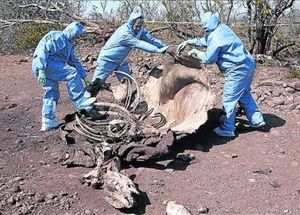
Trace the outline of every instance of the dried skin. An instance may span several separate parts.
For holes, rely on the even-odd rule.
[[[181,54],[179,59],[177,56],[174,48],[170,51],[172,58],[167,58],[165,63],[163,65],[163,71],[157,70],[150,74],[148,82],[141,89],[143,96],[149,107],[154,108],[154,113],[160,112],[166,117],[166,123],[163,127],[158,129],[160,133],[164,134],[170,129],[177,134],[187,134],[192,133],[207,120],[207,111],[212,108],[215,96],[210,87],[209,80],[205,74],[206,69],[202,67],[200,61],[187,55],[186,50]],[[191,64],[186,64],[187,61]]]

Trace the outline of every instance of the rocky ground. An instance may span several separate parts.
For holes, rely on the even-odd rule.
[[[263,112],[267,125],[265,130],[259,131],[248,128],[242,117],[239,121],[236,138],[228,140],[214,136],[210,130],[217,124],[216,113],[221,110],[222,78],[215,67],[209,67],[212,86],[217,95],[215,109],[209,112],[209,121],[194,134],[178,143],[174,153],[160,161],[136,165],[127,165],[122,167],[122,173],[130,177],[137,184],[141,194],[137,200],[138,206],[131,210],[117,211],[105,201],[103,191],[93,189],[81,183],[82,176],[91,170],[81,167],[67,168],[58,162],[67,146],[62,143],[57,130],[45,133],[40,132],[41,104],[42,89],[38,87],[31,73],[31,59],[26,56],[16,55],[0,56],[0,81],[1,85],[0,96],[0,131],[0,214],[79,214],[165,214],[167,201],[174,200],[185,206],[193,215],[202,213],[227,215],[238,214],[286,214],[293,215],[300,214],[300,139],[299,135],[300,121],[300,80],[291,75],[289,65],[280,65],[275,62],[271,63],[258,64],[253,86],[253,94]],[[160,62],[136,57],[133,68],[136,76],[140,82],[145,81],[149,69]],[[68,98],[65,87],[61,85],[61,98],[58,107],[58,119],[75,110]],[[189,162],[179,160],[175,155],[182,152],[191,154],[196,158]],[[87,67],[92,68],[92,56],[82,58]],[[144,64],[148,62],[148,69]]]

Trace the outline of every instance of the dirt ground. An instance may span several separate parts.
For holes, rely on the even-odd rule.
[[[216,124],[216,114],[220,108],[220,96],[216,105],[216,109],[209,113],[209,121],[194,134],[178,143],[173,153],[161,161],[123,167],[122,173],[130,177],[137,184],[141,194],[137,200],[138,206],[131,210],[117,211],[105,201],[103,191],[93,189],[82,184],[79,179],[91,169],[78,167],[74,168],[66,168],[57,162],[67,146],[60,140],[58,130],[45,133],[40,132],[42,96],[43,91],[37,85],[31,72],[31,59],[25,56],[16,55],[0,56],[0,132],[0,214],[41,214],[45,215],[62,214],[98,214],[148,214],[154,215],[165,214],[167,201],[174,200],[185,206],[193,214],[207,213],[224,215],[241,214],[284,214],[295,215],[300,214],[300,105],[300,92],[297,85],[287,86],[292,83],[299,82],[299,79],[291,79],[286,76],[288,70],[284,67],[258,65],[253,87],[254,96],[257,100],[267,122],[267,129],[260,131],[250,129],[245,126],[239,126],[237,131],[238,137],[230,140],[217,137],[212,134],[211,130]],[[58,119],[62,120],[65,115],[75,110],[67,96],[65,87],[62,83],[61,88],[62,92],[58,108]],[[222,77],[213,71],[210,75],[217,96],[221,94]],[[176,154],[180,152],[186,152],[194,155],[195,159],[190,162],[184,162],[176,159]]]

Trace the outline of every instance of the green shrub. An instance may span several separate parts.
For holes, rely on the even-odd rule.
[[[289,73],[289,77],[292,78],[300,78],[300,70],[299,70],[293,69],[295,70],[290,70]]]
[[[19,30],[16,36],[16,44],[17,48],[19,51],[36,47],[41,38],[47,33],[52,30],[62,30],[62,27],[58,25],[54,24],[42,23],[26,23],[21,25]]]

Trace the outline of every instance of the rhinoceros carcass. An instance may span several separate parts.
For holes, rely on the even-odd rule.
[[[111,143],[120,145],[132,142],[138,142],[152,136],[160,136],[160,138],[169,131],[176,135],[192,133],[207,120],[207,111],[212,108],[215,96],[211,89],[206,70],[198,59],[188,56],[186,51],[179,55],[175,51],[175,46],[167,50],[169,55],[166,56],[162,65],[162,69],[156,69],[152,71],[145,85],[140,87],[135,79],[124,73],[131,81],[127,82],[128,86],[124,106],[114,103],[100,102],[95,104],[93,109],[87,114],[78,114],[72,115],[65,130],[75,130],[78,134],[96,142]],[[133,97],[133,90],[130,86],[134,84],[136,88],[136,93]],[[138,108],[144,106],[138,104],[147,104],[142,108]],[[144,111],[137,111],[142,109]]]
[[[61,137],[70,147],[60,160],[66,166],[85,166],[89,167],[96,166],[90,173],[85,175],[83,181],[95,188],[104,188],[106,195],[106,199],[114,208],[131,208],[136,204],[135,197],[139,193],[134,184],[129,178],[121,174],[119,165],[121,161],[132,162],[142,162],[159,158],[171,151],[176,139],[176,134],[189,134],[193,132],[207,120],[207,111],[213,107],[214,98],[205,69],[198,59],[188,56],[186,51],[177,57],[174,47],[167,50],[172,57],[166,58],[161,69],[157,69],[152,71],[146,84],[139,88],[136,80],[132,79],[136,87],[136,95],[131,103],[133,90],[127,90],[127,96],[123,106],[116,103],[97,102],[89,112],[82,111],[67,115],[65,119],[66,123],[61,128]],[[150,121],[158,115],[165,117],[164,123],[157,127]],[[139,113],[137,104],[147,104],[143,110],[143,105]]]
[[[206,69],[201,64],[199,60],[192,57],[187,56],[186,52],[176,57],[175,52],[175,48],[171,48],[168,52],[173,58],[166,60],[162,67],[162,70],[159,69],[152,71],[147,82],[141,89],[141,93],[144,100],[148,103],[148,107],[154,108],[153,113],[158,112],[162,113],[166,119],[166,124],[162,127],[158,129],[161,134],[163,134],[170,129],[176,134],[189,134],[194,132],[200,125],[204,124],[207,119],[207,111],[212,108],[215,96],[211,89]]]

